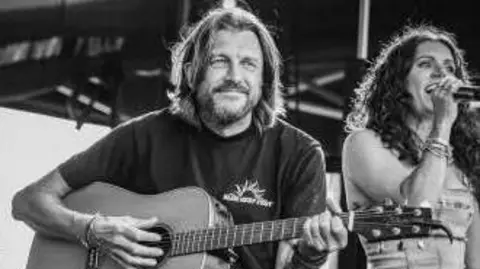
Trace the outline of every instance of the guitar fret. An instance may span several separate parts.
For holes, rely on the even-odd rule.
[[[190,247],[189,252],[194,252],[195,248],[194,250],[195,244],[194,246],[195,242],[195,231],[190,231],[189,234],[189,245]]]
[[[174,254],[178,255],[181,251],[181,238],[179,234],[177,234],[176,237],[176,253]]]
[[[182,250],[182,237],[181,233],[178,233],[177,236],[178,241],[177,244],[178,245],[177,248],[177,253],[175,254],[180,254]]]
[[[190,231],[188,235],[188,252],[193,252],[194,242],[193,238],[194,236],[194,231]]]
[[[171,255],[174,256],[176,254],[177,248],[177,243],[178,243],[176,239],[176,235],[174,234],[173,233],[171,241],[172,243]]]
[[[207,247],[208,241],[207,242],[208,236],[208,234],[209,230],[207,229],[203,232],[202,241],[203,245],[202,247],[202,251],[204,251],[208,249],[208,245]]]
[[[283,238],[284,237],[285,227],[285,222],[283,219],[281,222],[281,233],[280,238]]]
[[[184,253],[184,233],[180,233],[179,236],[180,243],[179,254]]]
[[[245,229],[245,228],[242,224],[241,228],[242,227],[241,229],[242,231],[241,239],[240,242],[242,246],[244,243]]]
[[[188,237],[188,232],[185,232],[183,238],[184,236],[184,253],[188,253],[188,239],[187,235]]]
[[[217,248],[221,246],[221,233],[222,235],[221,230],[222,232],[221,228],[217,228],[218,234],[217,238],[218,238],[217,244],[216,246]]]
[[[273,239],[274,231],[275,227],[274,226],[274,222],[272,222],[274,221],[270,222],[271,226],[270,237],[270,241],[274,240]]]
[[[254,236],[254,225],[256,224],[252,224],[250,230],[251,228],[250,237],[250,244],[254,243],[253,242]]]
[[[210,248],[213,249],[214,247],[214,243],[213,241],[215,237],[215,229],[212,229],[211,231],[210,244]]]
[[[219,228],[222,230],[222,238],[220,240],[221,243],[219,247],[222,248],[224,248],[227,244],[228,235],[228,231],[227,227],[223,227]]]
[[[202,251],[206,251],[208,248],[208,241],[207,241],[208,239],[209,229],[207,229],[203,232],[203,236],[202,240],[203,246]]]
[[[228,240],[229,232],[229,228],[227,225],[226,230],[225,242],[224,247],[227,247],[228,245]]]
[[[260,226],[262,226],[260,228],[262,229],[260,231],[259,242],[262,242],[262,240],[264,229],[264,224],[262,221]]]
[[[215,230],[216,229],[211,229],[210,232],[211,234],[209,235],[210,237],[209,236],[210,240],[210,248],[213,249],[214,247]]]
[[[188,246],[187,248],[187,252],[189,253],[193,251],[193,247],[194,241],[193,242],[194,231],[189,231],[187,237],[187,243],[188,241],[187,246]]]
[[[205,230],[198,230],[197,233],[196,244],[197,246],[196,251],[198,252],[202,252],[204,249],[204,238]]]
[[[197,238],[198,233],[197,232],[193,232],[193,238],[192,247],[192,251],[196,252],[199,251],[199,246]],[[198,243],[197,244],[197,245],[194,244]]]
[[[273,225],[275,225],[275,232],[273,240],[274,241],[281,239],[282,233],[283,235],[282,230],[283,230],[282,226],[283,226],[281,221],[279,222],[277,222]]]
[[[235,226],[232,228],[234,228],[233,233],[233,237],[232,244],[235,245],[236,243],[236,236],[237,230]]]
[[[191,235],[189,235],[193,232],[190,231],[189,230],[185,236],[186,253],[190,253],[190,251],[192,240],[190,240]]]
[[[293,229],[292,238],[295,236],[296,232],[296,225],[297,219],[295,218],[293,222]]]
[[[185,237],[185,242],[186,240],[185,245],[185,253],[188,253],[189,251],[189,244],[190,242],[189,237],[189,233],[191,232],[186,232]]]
[[[203,243],[203,247],[202,251],[205,251],[207,248],[207,239],[208,231],[210,230],[206,230],[203,235],[202,241]]]

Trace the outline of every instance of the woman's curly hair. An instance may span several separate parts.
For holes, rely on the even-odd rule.
[[[406,125],[406,117],[413,112],[412,101],[412,95],[406,90],[406,79],[413,65],[416,48],[422,43],[428,41],[441,42],[449,48],[454,58],[455,70],[454,75],[467,84],[470,78],[467,69],[467,64],[464,58],[464,51],[457,47],[457,42],[453,34],[437,27],[429,25],[421,25],[416,27],[408,26],[399,34],[395,36],[384,46],[372,65],[368,70],[358,88],[355,89],[352,110],[346,117],[346,126],[347,132],[366,128],[375,131],[380,137],[386,147],[398,153],[400,160],[416,166],[420,161],[420,141],[416,134]],[[480,201],[480,133],[478,112],[469,109],[469,105],[462,102],[459,106],[459,114],[452,128],[450,142],[453,147],[453,158],[455,163],[459,168],[468,177],[474,188],[477,199]]]

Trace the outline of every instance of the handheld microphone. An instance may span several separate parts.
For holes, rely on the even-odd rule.
[[[453,96],[455,100],[460,101],[480,101],[480,86],[474,85],[466,85],[459,88],[458,88],[457,92],[453,93]]]

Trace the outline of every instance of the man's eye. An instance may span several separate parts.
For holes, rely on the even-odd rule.
[[[210,61],[210,65],[214,67],[220,67],[224,66],[227,62],[226,59],[222,58],[215,58]]]
[[[247,61],[243,61],[243,65],[249,70],[255,70],[257,68],[257,64],[255,62],[246,60]]]

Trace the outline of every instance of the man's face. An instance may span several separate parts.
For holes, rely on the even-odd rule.
[[[261,47],[257,37],[252,31],[241,31],[221,30],[213,34],[213,45],[208,58],[203,79],[198,85],[196,93],[196,97],[202,119],[223,126],[229,125],[238,121],[246,117],[251,117],[251,113],[253,109],[259,101],[262,93],[263,73],[263,56]]]

